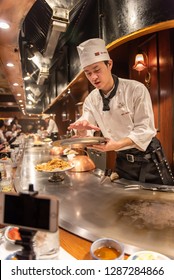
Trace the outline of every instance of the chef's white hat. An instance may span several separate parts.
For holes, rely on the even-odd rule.
[[[105,61],[110,60],[110,57],[105,45],[105,41],[99,38],[92,38],[94,39],[90,39],[82,43],[78,46],[77,45],[77,49],[79,56],[82,68],[83,68],[94,63],[101,61]]]
[[[49,114],[45,114],[43,115],[42,116],[43,121],[44,120],[50,117],[50,115]]]

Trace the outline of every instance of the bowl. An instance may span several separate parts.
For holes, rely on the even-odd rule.
[[[114,239],[108,238],[100,238],[102,239],[98,239],[92,243],[90,250],[90,252],[92,259],[97,260],[123,260],[124,258],[124,245],[118,241]]]
[[[5,259],[6,260],[18,260],[16,256],[16,253],[11,253],[13,254],[9,254]]]
[[[16,240],[21,240],[20,234],[18,230],[18,227],[14,227],[11,226],[7,227],[5,231],[4,236],[7,242],[12,243],[10,244],[14,244]]]
[[[168,260],[171,259],[166,256],[160,253],[153,251],[141,251],[137,252],[129,256],[127,260]]]

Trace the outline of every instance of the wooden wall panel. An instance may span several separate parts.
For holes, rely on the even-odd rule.
[[[174,92],[173,83],[173,51],[171,48],[171,34],[170,30],[166,30],[158,33],[159,40],[158,38],[159,46],[158,44],[159,52],[159,74],[160,96],[160,130],[158,135],[163,145],[166,152],[167,157],[170,163],[173,165],[173,109],[173,96]]]

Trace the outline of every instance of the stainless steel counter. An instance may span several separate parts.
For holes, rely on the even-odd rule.
[[[34,184],[34,189],[39,191],[39,193],[52,194],[58,196],[60,203],[60,208],[59,223],[61,227],[84,238],[92,241],[100,237],[109,237],[117,239],[124,243],[126,252],[130,254],[140,249],[153,250],[164,254],[174,259],[174,193],[168,193],[155,191],[141,190],[125,190],[125,186],[108,180],[103,184],[100,183],[100,178],[95,176],[95,172],[85,172],[77,173],[69,171],[65,172],[63,181],[55,183],[47,181],[50,174],[36,171],[34,165],[51,159],[48,148],[45,146],[43,147],[28,147],[25,151],[22,163],[18,168],[16,173],[15,186],[18,191],[27,190],[29,182]],[[127,184],[131,183],[127,181]]]

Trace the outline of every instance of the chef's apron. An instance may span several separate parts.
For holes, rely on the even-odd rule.
[[[129,149],[123,151],[117,152],[116,165],[116,171],[120,178],[148,183],[160,184],[169,185],[174,185],[174,177],[161,145],[159,140],[155,136],[147,148],[145,152],[139,150],[135,148]]]

